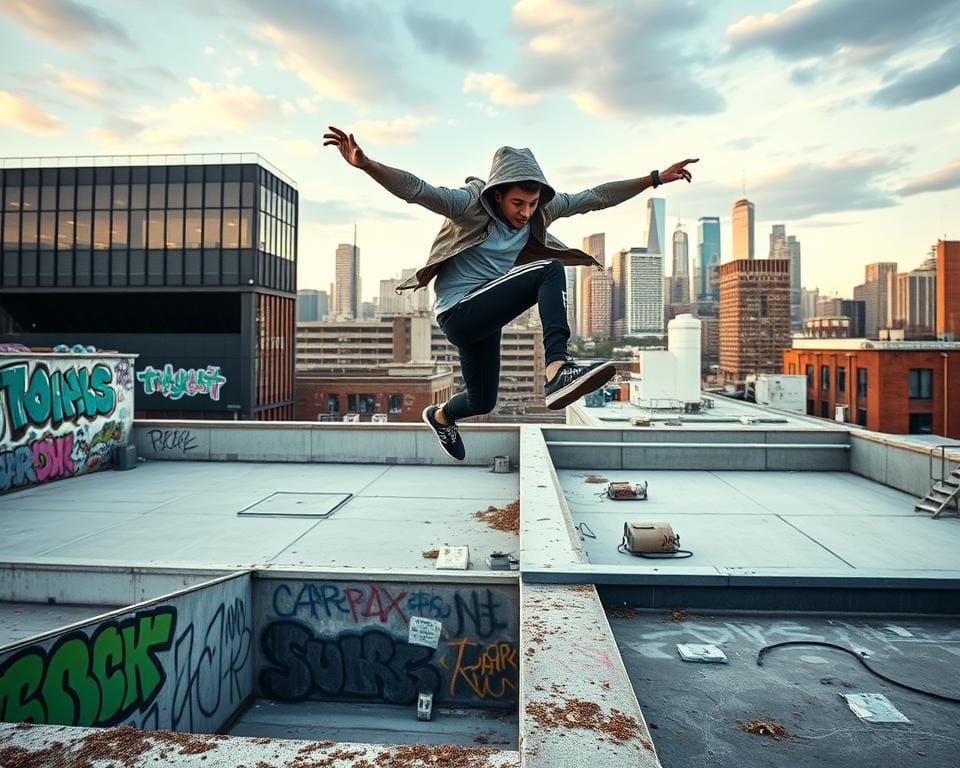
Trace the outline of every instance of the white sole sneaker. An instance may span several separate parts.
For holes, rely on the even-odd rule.
[[[580,378],[551,394],[545,398],[547,408],[554,410],[559,410],[574,402],[584,395],[597,389],[613,378],[616,373],[616,365],[609,361],[598,366]]]

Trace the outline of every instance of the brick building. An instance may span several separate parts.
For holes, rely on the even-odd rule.
[[[748,374],[768,372],[780,374],[784,350],[790,348],[790,280],[789,261],[785,259],[765,260],[739,259],[720,265],[719,360],[719,374],[727,382],[742,382]]]
[[[936,330],[939,339],[960,340],[960,241],[947,241],[939,240],[937,244],[936,267],[937,280],[936,319]]]
[[[295,419],[305,421],[321,420],[325,417],[339,421],[347,414],[358,414],[358,421],[370,421],[374,414],[384,414],[388,421],[415,422],[420,420],[423,409],[431,403],[443,402],[453,394],[453,378],[449,367],[426,364],[399,364],[386,366],[337,372],[302,371],[297,373],[296,390]]]
[[[879,342],[860,339],[794,339],[793,348],[784,351],[784,373],[807,375],[807,395],[806,412],[811,415],[834,419],[837,415],[837,406],[842,406],[841,419],[875,431],[896,434],[936,434],[951,438],[960,438],[960,343],[895,341]]]

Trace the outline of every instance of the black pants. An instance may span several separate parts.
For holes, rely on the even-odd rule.
[[[542,326],[546,364],[566,358],[570,333],[566,316],[566,277],[564,267],[559,259],[537,261],[515,267],[506,274],[488,282],[471,292],[453,307],[438,316],[438,321],[448,340],[458,348],[465,391],[456,394],[443,407],[444,415],[449,422],[493,411],[497,401],[499,384],[501,331],[503,327],[533,305],[538,304]]]

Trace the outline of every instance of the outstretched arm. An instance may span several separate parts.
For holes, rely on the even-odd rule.
[[[471,193],[465,188],[453,189],[442,187],[434,187],[411,173],[382,164],[372,159],[360,148],[352,134],[348,134],[336,127],[330,125],[328,133],[324,134],[324,146],[331,145],[337,147],[344,159],[351,165],[364,171],[388,191],[409,203],[415,203],[441,215],[452,218],[462,213],[470,202]]]
[[[675,163],[659,173],[654,171],[651,175],[623,181],[611,182],[577,193],[558,193],[544,209],[544,215],[549,221],[578,214],[610,207],[626,201],[649,188],[681,179],[685,179],[688,183],[692,181],[692,176],[686,165],[697,162],[700,158],[692,158]],[[655,173],[659,178],[654,178]]]

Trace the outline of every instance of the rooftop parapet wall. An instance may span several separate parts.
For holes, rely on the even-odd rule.
[[[258,697],[279,701],[325,700],[382,703],[415,707],[419,692],[433,693],[435,705],[462,707],[516,708],[519,683],[519,606],[515,575],[479,582],[398,581],[393,577],[355,581],[311,575],[266,573],[254,581],[255,631],[255,689]],[[413,643],[423,618],[438,630],[437,646]]]
[[[128,443],[133,419],[134,355],[98,353],[93,354],[9,353],[0,352],[0,493],[94,471],[112,464],[111,448]]]
[[[448,465],[454,463],[438,446],[435,435],[423,424],[404,423],[398,424],[283,422],[241,422],[138,420],[132,430],[138,456],[151,460],[295,462],[431,465]],[[471,466],[491,466],[494,456],[507,455],[515,467],[519,461],[519,430],[517,426],[479,424],[460,427],[468,448],[465,464]]]
[[[252,605],[250,573],[244,572],[121,610],[11,646],[0,653],[0,721],[77,726],[108,726],[125,724],[143,728],[212,734],[222,727],[252,692]]]

